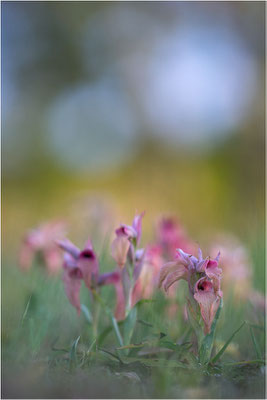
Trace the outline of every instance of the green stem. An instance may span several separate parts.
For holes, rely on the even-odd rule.
[[[127,263],[127,271],[129,276],[130,282],[130,287],[127,295],[126,304],[126,317],[127,317],[131,309],[131,300],[134,284],[133,274],[134,266],[133,264]]]
[[[104,309],[104,310],[111,320],[114,331],[118,340],[120,346],[124,346],[121,334],[116,320],[112,312],[99,295],[95,290],[92,290],[94,296],[97,301],[101,304]]]
[[[100,311],[100,304],[95,297],[95,294],[94,296],[94,302],[93,319],[93,332],[94,338],[97,338],[98,332],[98,326]]]

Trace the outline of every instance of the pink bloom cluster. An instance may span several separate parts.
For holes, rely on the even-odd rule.
[[[81,307],[80,300],[80,292],[82,280],[86,286],[90,290],[96,289],[101,286],[111,284],[115,286],[117,297],[117,308],[115,314],[120,314],[121,302],[120,275],[118,271],[114,271],[110,273],[103,274],[99,274],[99,263],[98,258],[93,248],[90,240],[87,241],[83,250],[81,250],[68,240],[67,239],[57,242],[59,247],[65,252],[64,256],[63,267],[64,270],[63,275],[64,288],[67,296],[70,302],[76,309],[78,314],[80,314]]]
[[[187,236],[185,231],[182,225],[178,221],[175,217],[169,217],[163,217],[159,220],[158,225],[156,231],[156,240],[162,251],[162,254],[167,258],[175,258],[177,248],[182,248],[186,252],[190,253],[194,251],[195,245]]]
[[[200,248],[198,258],[191,255],[195,246],[193,242],[187,237],[184,230],[174,217],[162,218],[157,225],[155,242],[148,245],[145,249],[139,248],[142,232],[142,221],[144,213],[136,214],[131,225],[121,224],[115,231],[115,237],[111,244],[111,255],[116,262],[117,266],[112,272],[101,274],[99,270],[99,259],[89,239],[85,245],[82,251],[67,239],[62,239],[64,235],[63,225],[59,223],[48,223],[28,233],[24,241],[20,255],[20,265],[25,269],[30,267],[35,252],[40,252],[49,271],[54,272],[58,270],[62,264],[60,250],[64,250],[63,267],[63,279],[66,295],[79,314],[81,309],[80,296],[82,280],[89,291],[96,291],[104,285],[113,285],[116,293],[116,302],[115,317],[119,320],[124,319],[128,312],[140,299],[151,298],[158,285],[163,286],[166,292],[170,293],[171,298],[175,298],[175,283],[182,279],[187,280],[192,299],[199,305],[200,313],[204,322],[205,333],[208,333],[222,297],[221,284],[221,269],[218,265],[219,253],[215,259],[203,258]],[[174,258],[174,261],[165,263],[169,258]]]
[[[33,262],[34,257],[37,253],[41,255],[44,261],[44,264],[49,274],[54,274],[59,272],[61,268],[62,258],[59,250],[55,242],[55,241],[64,237],[65,233],[65,225],[63,222],[59,222],[54,222],[46,223],[33,230],[29,231],[25,236],[20,250],[19,257],[19,263],[20,267],[24,270],[29,270]]]
[[[64,285],[66,294],[70,302],[76,309],[79,315],[81,309],[80,300],[80,292],[82,280],[86,286],[90,290],[96,289],[104,285],[114,285],[117,299],[115,313],[116,320],[125,319],[126,301],[129,300],[129,306],[132,307],[132,292],[127,273],[126,264],[129,264],[132,271],[132,281],[136,282],[141,272],[145,253],[143,249],[136,249],[141,237],[142,227],[142,218],[144,214],[136,215],[131,226],[123,224],[115,231],[116,237],[111,245],[111,254],[119,267],[112,272],[103,274],[99,274],[99,262],[90,240],[86,244],[82,251],[67,239],[56,242],[59,247],[65,252],[63,266],[64,271],[63,276]]]
[[[215,255],[219,247],[223,253],[220,259],[220,264],[223,270],[223,288],[225,295],[233,295],[236,301],[247,301],[251,302],[255,309],[264,311],[265,307],[265,298],[263,294],[253,288],[253,266],[247,250],[243,244],[233,235],[224,235],[226,234],[218,236],[217,240],[213,242],[210,248],[210,253]]]
[[[192,297],[198,304],[200,308],[200,312],[204,323],[204,333],[206,334],[210,332],[211,325],[220,304],[220,301],[222,297],[222,292],[220,288],[222,270],[218,265],[220,252],[215,259],[211,259],[207,256],[204,260],[200,248],[199,251],[198,258],[190,254],[186,253],[182,250],[178,248],[175,260],[167,263],[163,265],[160,271],[159,282],[159,286],[163,286],[166,292],[175,282],[181,279],[187,280],[190,293]]]
[[[191,252],[194,248],[194,243],[189,240],[181,224],[173,217],[165,217],[160,218],[156,226],[155,233],[155,240],[153,244],[148,245],[146,249],[142,271],[134,289],[134,303],[141,298],[151,298],[158,285],[158,277],[160,269],[165,262],[170,258],[174,258],[176,253],[176,248],[182,248],[186,251]],[[171,297],[175,298],[175,287],[173,286],[169,293]]]
[[[121,280],[121,291],[122,295],[120,299],[122,304],[121,308],[122,312],[120,316],[122,320],[131,307],[132,308],[136,302],[140,299],[141,295],[140,291],[141,289],[140,285],[143,268],[148,257],[146,250],[138,248],[141,239],[142,231],[142,220],[145,212],[136,215],[133,220],[132,225],[121,224],[115,231],[116,236],[111,245],[111,253],[120,270]]]

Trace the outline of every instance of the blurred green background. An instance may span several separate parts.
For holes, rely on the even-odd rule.
[[[196,240],[211,230],[225,230],[236,233],[247,242],[263,235],[264,213],[264,2],[185,3],[181,2],[168,3],[44,2],[2,2],[2,43],[3,223],[3,243],[6,254],[14,257],[16,247],[24,230],[42,221],[57,216],[65,218],[74,200],[80,195],[105,196],[117,206],[121,217],[131,218],[136,209],[147,211],[145,226],[148,230],[155,214],[172,211],[177,214]]]
[[[117,222],[130,222],[135,211],[147,210],[144,225],[144,239],[151,238],[156,217],[163,213],[172,213],[178,216],[192,238],[204,247],[219,232],[234,233],[248,247],[253,259],[255,287],[264,291],[264,148],[264,73],[265,69],[264,30],[265,3],[260,2],[2,2],[2,8],[2,221],[2,268],[3,329],[7,342],[23,312],[28,297],[27,280],[17,270],[17,255],[22,236],[26,230],[44,221],[56,218],[66,219],[70,224],[70,238],[80,246],[91,232],[89,202],[115,211],[110,228]]]

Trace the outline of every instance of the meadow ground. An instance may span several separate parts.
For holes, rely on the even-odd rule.
[[[27,273],[23,273],[14,265],[4,265],[2,272],[2,366],[2,398],[265,398],[264,335],[264,314],[261,310],[253,308],[251,303],[238,301],[229,293],[224,299],[224,304],[216,330],[215,346],[211,356],[216,354],[239,327],[246,322],[236,334],[220,359],[216,362],[209,365],[201,365],[194,355],[194,338],[189,322],[184,320],[184,308],[186,288],[183,281],[179,283],[176,300],[177,308],[171,316],[168,310],[169,299],[157,290],[150,301],[140,302],[137,307],[137,313],[135,327],[130,321],[130,329],[134,329],[129,348],[121,350],[112,326],[110,318],[101,305],[99,311],[99,322],[96,333],[91,323],[88,310],[92,310],[92,300],[87,289],[83,287],[81,296],[82,302],[86,307],[79,318],[73,307],[68,303],[60,277],[52,278],[47,276],[40,262],[36,261],[32,269]],[[102,295],[106,304],[113,310],[114,296],[113,287],[102,287]],[[109,271],[111,261],[107,250],[103,249],[100,261],[102,271]],[[262,272],[261,264],[262,256],[254,252],[255,273],[259,276]],[[119,322],[118,326],[124,338],[129,326],[129,322]]]

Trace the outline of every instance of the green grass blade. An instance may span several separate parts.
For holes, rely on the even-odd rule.
[[[94,297],[102,306],[104,310],[111,320],[112,325],[120,346],[122,347],[124,345],[122,337],[119,329],[118,324],[111,310],[110,309],[98,294],[96,291],[93,291]]]
[[[28,303],[27,301],[26,307],[21,320],[21,325],[22,325],[25,319],[28,312],[29,306],[31,301],[32,295],[29,297]]]
[[[116,360],[122,364],[123,364],[123,362],[119,355],[117,353],[117,355],[107,350],[102,348],[98,348],[99,351],[109,356],[109,359],[111,356],[111,358]]]
[[[227,348],[229,344],[230,344],[234,337],[241,329],[246,323],[246,322],[247,321],[243,322],[239,328],[235,331],[234,332],[230,337],[225,344],[219,351],[212,359],[210,362],[214,364],[215,363],[218,361],[223,354]]]
[[[262,358],[262,356],[259,345],[253,331],[253,328],[251,326],[249,327],[250,331],[251,337],[255,351],[257,358],[260,359]]]
[[[246,322],[250,327],[255,328],[264,332],[265,330],[264,326],[253,324],[249,322],[246,321]]]
[[[84,315],[86,320],[89,323],[87,324],[92,324],[93,320],[92,314],[91,313],[88,308],[88,307],[83,304],[81,304],[81,309]]]
[[[137,322],[145,326],[153,328],[153,325],[152,324],[140,319],[138,319]]]
[[[250,360],[235,362],[228,362],[223,364],[223,366],[229,367],[234,366],[250,364],[263,364],[264,366],[265,362],[265,361],[261,359],[257,359],[259,360]]]
[[[88,349],[86,353],[87,356],[89,356],[95,344],[97,339],[94,339]]]
[[[137,316],[137,308],[135,307],[131,309],[127,317],[124,321],[123,328],[123,337],[124,345],[126,345],[126,346],[130,344],[131,340],[134,330],[136,324]]]
[[[70,369],[71,371],[76,364],[77,362],[77,346],[80,339],[80,336],[78,336],[78,337],[73,343],[70,350]]]
[[[111,315],[112,326],[113,326],[116,336],[121,347],[124,345],[122,337],[119,329],[118,324],[114,316]]]

